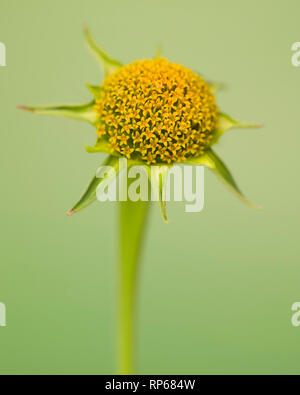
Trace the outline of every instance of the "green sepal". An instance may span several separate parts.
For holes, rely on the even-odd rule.
[[[120,157],[120,155],[116,152],[112,153],[112,150],[108,142],[108,141],[103,138],[101,139],[97,139],[96,144],[92,147],[85,145],[85,148],[88,153],[108,153],[114,156]]]
[[[263,126],[260,124],[250,124],[242,122],[235,120],[228,115],[224,113],[219,113],[218,116],[218,126],[214,133],[214,136],[211,142],[211,144],[216,144],[224,133],[231,129],[244,128],[259,128]]]
[[[123,64],[117,60],[113,59],[104,52],[93,39],[88,28],[84,25],[84,33],[85,39],[90,50],[95,57],[98,61],[104,70],[105,77],[108,76],[119,68],[123,66]]]
[[[168,174],[170,170],[170,166],[166,165],[158,166],[144,166],[147,170],[152,190],[154,194],[158,204],[162,218],[165,223],[169,223],[166,211],[166,191],[168,178]],[[156,169],[157,171],[157,178],[155,174]],[[152,172],[151,169],[155,169]]]
[[[223,83],[207,79],[206,79],[204,75],[198,71],[195,71],[196,74],[200,77],[206,81],[206,82],[210,87],[212,93],[214,94],[222,90],[225,90],[227,87],[227,85]]]
[[[192,158],[183,163],[198,165],[202,165],[208,167],[219,179],[228,189],[244,203],[248,206],[256,210],[261,208],[251,203],[243,194],[237,185],[230,172],[226,166],[213,150],[209,149],[205,154],[197,158]]]
[[[100,86],[93,85],[87,84],[86,85],[89,90],[93,95],[96,100],[100,98],[102,90],[102,87]]]
[[[204,154],[197,157],[191,157],[187,159],[182,163],[184,164],[188,164],[193,165],[204,166],[208,168],[213,169],[215,166],[211,159],[207,153]]]
[[[119,158],[114,157],[110,155],[101,166],[111,166],[114,170],[113,174],[108,172],[104,178],[98,178],[96,174],[88,186],[85,192],[81,198],[66,215],[70,216],[82,210],[87,207],[91,204],[96,201],[97,197],[97,189],[102,182],[113,182],[114,176],[118,173],[119,169]]]
[[[226,85],[226,84],[219,82],[211,81],[207,81],[207,82],[210,86],[212,93],[215,94],[220,91],[221,91],[225,90],[227,86]]]
[[[154,59],[158,59],[163,57],[163,50],[162,45],[161,43],[157,45],[155,52]]]
[[[95,125],[97,119],[97,115],[94,110],[94,106],[95,102],[93,101],[89,103],[81,105],[70,105],[48,106],[19,106],[18,108],[25,111],[36,114],[68,118],[84,121],[88,122]]]

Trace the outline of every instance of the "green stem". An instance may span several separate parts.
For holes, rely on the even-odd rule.
[[[143,232],[145,225],[149,203],[147,202],[135,202],[127,201],[125,202],[120,202],[120,243],[119,294],[118,348],[118,354],[119,374],[124,375],[130,375],[134,373],[135,343],[135,319],[136,297],[138,266],[138,262],[142,241]]]

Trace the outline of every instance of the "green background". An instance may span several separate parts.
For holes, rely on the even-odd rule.
[[[70,219],[64,215],[80,195],[104,156],[86,154],[83,145],[94,143],[95,133],[88,125],[68,120],[36,117],[17,111],[16,104],[82,103],[91,98],[84,83],[100,83],[102,77],[94,60],[87,51],[82,36],[82,22],[87,23],[99,43],[113,56],[125,62],[152,56],[158,43],[162,43],[165,55],[171,60],[201,72],[205,77],[226,83],[228,89],[218,95],[219,107],[236,118],[265,124],[262,130],[232,131],[226,135],[216,150],[232,170],[238,182],[250,200],[263,206],[263,211],[256,212],[243,205],[227,192],[213,175],[206,171],[206,208],[199,214],[185,213],[183,204],[169,203],[170,226],[163,223],[157,210],[153,208],[141,273],[138,328],[138,374],[254,374],[300,374],[300,329],[291,325],[291,304],[300,300],[299,233],[299,97],[300,69],[291,65],[291,44],[300,40],[299,19],[300,1],[188,1],[144,1],[0,0],[0,40],[7,46],[7,68],[0,68],[1,194],[0,302],[6,303],[8,327],[0,329],[0,374],[103,374],[115,372],[116,236],[117,223],[116,208],[112,203],[96,204]]]

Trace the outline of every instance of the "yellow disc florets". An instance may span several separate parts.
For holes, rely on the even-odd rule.
[[[101,88],[100,95],[96,102],[96,110],[99,116],[98,135],[109,141],[112,151],[116,151],[127,158],[138,157],[150,164],[162,162],[166,163],[179,162],[189,157],[201,155],[210,144],[217,121],[217,109],[214,96],[211,91],[210,86],[200,77],[190,70],[180,65],[172,63],[164,59],[138,61],[121,68],[110,76],[106,78]]]

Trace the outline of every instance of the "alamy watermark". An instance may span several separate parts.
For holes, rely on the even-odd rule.
[[[295,302],[292,306],[292,310],[294,313],[291,320],[293,326],[295,327],[299,327],[300,325],[300,302]]]
[[[0,67],[5,67],[6,65],[6,47],[4,43],[0,42]]]
[[[139,201],[162,201],[167,202],[171,201],[182,202],[187,202],[185,209],[186,212],[199,212],[203,210],[204,206],[204,166],[174,165],[171,168],[165,165],[153,165],[147,168],[141,165],[129,166],[126,158],[120,158],[117,168],[117,172],[113,166],[101,166],[97,171],[96,177],[102,179],[97,189],[97,199],[102,202],[109,201],[125,201],[129,200],[134,202]]]
[[[299,67],[300,65],[300,42],[294,42],[291,47],[293,54],[291,58],[292,65],[295,67]]]
[[[0,327],[5,327],[6,325],[6,306],[5,304],[0,302]]]

